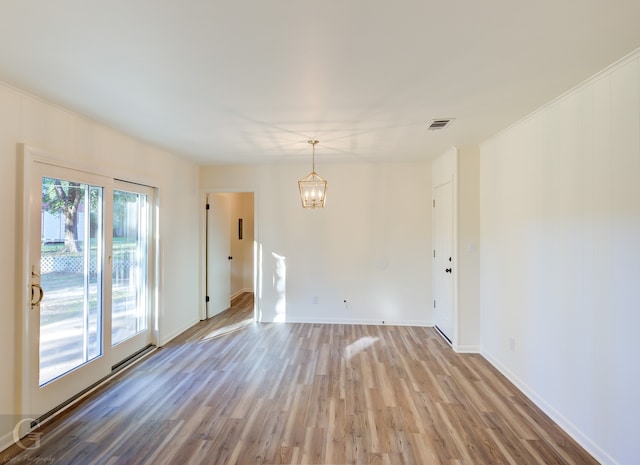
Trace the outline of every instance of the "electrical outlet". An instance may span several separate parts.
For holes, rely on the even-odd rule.
[[[516,341],[514,337],[510,337],[509,340],[509,349],[511,352],[515,352],[516,345]]]
[[[318,304],[319,302],[318,296],[317,295],[312,297],[312,304]]]

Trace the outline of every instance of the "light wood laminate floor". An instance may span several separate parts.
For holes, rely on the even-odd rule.
[[[17,453],[15,446],[0,455],[0,463],[97,464],[339,464],[409,464],[413,465],[554,464],[592,465],[597,463],[580,447],[478,354],[455,354],[432,328],[309,324],[257,324],[252,321],[252,293],[236,298],[231,309],[194,327],[102,387],[99,391],[42,427],[40,448]]]

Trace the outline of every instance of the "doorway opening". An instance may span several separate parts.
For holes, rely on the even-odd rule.
[[[204,265],[204,310],[201,315],[201,319],[209,319],[218,315],[238,311],[241,307],[245,312],[248,304],[251,308],[251,321],[255,321],[255,301],[256,265],[254,192],[211,192],[206,194],[205,218]]]

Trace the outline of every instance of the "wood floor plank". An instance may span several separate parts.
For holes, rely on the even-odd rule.
[[[169,344],[106,383],[99,390],[40,428],[41,447],[26,451],[14,446],[0,454],[0,464],[37,462],[54,459],[56,465],[75,464],[117,465],[196,464],[236,465],[319,464],[521,465],[526,464],[597,465],[596,461],[479,355],[454,353],[433,328],[313,324],[258,324],[252,321],[253,296],[249,292],[234,300],[232,308],[188,330]]]

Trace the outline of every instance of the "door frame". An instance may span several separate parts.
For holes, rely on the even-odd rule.
[[[30,343],[33,336],[30,332],[31,288],[32,278],[31,274],[32,252],[30,245],[30,239],[35,227],[31,219],[33,180],[36,163],[40,163],[112,179],[149,186],[155,190],[153,208],[157,209],[159,204],[158,183],[143,179],[124,179],[105,170],[96,169],[95,166],[68,160],[45,150],[23,143],[17,143],[17,172],[16,187],[17,191],[16,238],[16,298],[20,314],[16,320],[17,373],[17,377],[20,381],[20,411],[37,414],[41,412],[32,412],[31,386],[33,382],[30,365],[33,355]],[[157,217],[154,217],[153,232],[150,238],[153,243],[153,257],[150,257],[150,298],[150,316],[152,320],[151,339],[153,344],[158,344],[159,327],[159,302],[154,298],[159,282],[159,252],[157,232]],[[19,435],[25,434],[36,425],[23,421],[20,425]],[[37,424],[43,424],[68,407],[69,403]],[[110,352],[110,348],[105,345],[103,352]],[[81,388],[78,394],[82,394],[86,388]],[[109,301],[111,296],[106,297]]]
[[[230,194],[253,193],[253,229],[254,235],[252,285],[253,283],[254,300],[253,315],[254,321],[259,321],[261,288],[261,261],[258,219],[258,192],[253,188],[213,189],[209,188],[207,189],[202,189],[200,193],[200,251],[200,289],[199,310],[200,320],[203,321],[207,319],[207,307],[206,303],[207,289],[207,211],[206,209],[208,194]]]

